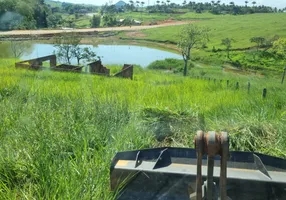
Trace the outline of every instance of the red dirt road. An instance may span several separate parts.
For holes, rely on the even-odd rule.
[[[80,29],[72,29],[64,30],[60,29],[56,30],[17,30],[1,32],[0,30],[0,35],[4,36],[8,36],[27,35],[39,35],[52,34],[56,34],[70,32],[84,33],[97,32],[116,31],[132,31],[148,29],[156,28],[160,27],[173,26],[182,25],[190,23],[190,21],[167,21],[167,22],[157,25],[144,25],[140,26],[114,27],[100,28]]]

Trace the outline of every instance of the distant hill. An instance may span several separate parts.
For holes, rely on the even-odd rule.
[[[120,8],[124,7],[127,3],[124,2],[124,1],[120,1],[115,4],[116,8]]]

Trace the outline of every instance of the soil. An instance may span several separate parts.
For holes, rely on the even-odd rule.
[[[161,24],[155,25],[151,25],[133,26],[115,27],[99,28],[81,29],[77,29],[59,30],[61,29],[53,30],[20,30],[4,31],[6,32],[0,31],[0,36],[15,36],[32,35],[36,35],[34,36],[41,35],[49,35],[62,33],[71,32],[86,33],[99,32],[118,31],[133,31],[147,29],[162,27],[169,26],[174,26],[187,24],[193,22],[191,21],[179,21],[165,20],[167,21],[163,21]]]

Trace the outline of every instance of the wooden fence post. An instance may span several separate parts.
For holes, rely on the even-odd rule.
[[[285,77],[286,73],[286,66],[284,69],[283,77],[282,75],[282,80],[281,84],[285,83],[284,82]]]
[[[236,82],[236,88],[238,91],[239,87],[239,82]]]
[[[263,90],[263,95],[262,93],[263,98],[266,98],[267,93],[267,89],[265,87]]]

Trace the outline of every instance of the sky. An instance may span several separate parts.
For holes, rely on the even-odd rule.
[[[257,3],[257,5],[263,5],[275,7],[280,8],[285,8],[286,6],[286,0],[255,0]],[[115,3],[119,1],[120,0],[58,0],[62,2],[81,3],[98,5],[102,5],[106,3],[112,2]],[[236,3],[234,4],[239,4],[244,5],[245,0],[221,0],[222,3],[230,4],[228,3],[232,1]],[[155,0],[141,0],[139,1],[144,1],[148,6],[148,1],[150,5],[152,5],[157,1]],[[181,3],[185,0],[171,0],[171,2],[180,4]],[[192,0],[190,1],[201,2],[211,2],[211,0]],[[129,0],[125,0],[126,3],[130,1]],[[250,2],[252,2],[252,0],[247,0]],[[186,1],[189,2],[189,0]],[[162,0],[164,1],[166,0]]]

